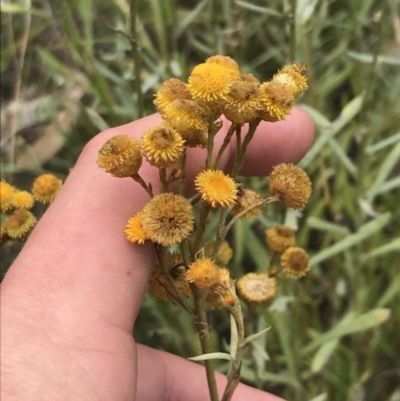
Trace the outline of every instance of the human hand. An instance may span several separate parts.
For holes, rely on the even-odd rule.
[[[135,343],[131,334],[155,259],[152,244],[132,245],[125,239],[123,231],[128,218],[141,209],[149,201],[146,192],[131,179],[114,178],[98,168],[96,163],[98,151],[107,139],[117,134],[125,133],[138,138],[147,130],[160,122],[159,115],[153,115],[123,126],[111,129],[96,136],[85,148],[56,200],[40,220],[20,254],[6,275],[2,284],[1,332],[2,356],[2,400],[120,401],[125,400],[150,401],[203,401],[209,398],[204,367],[182,358]],[[245,175],[267,175],[273,165],[299,161],[308,149],[313,137],[313,125],[310,118],[305,112],[295,108],[287,120],[272,124],[262,122],[247,152],[247,160],[242,171]],[[233,396],[233,401],[278,401],[282,399],[240,384]],[[204,151],[192,148],[187,169],[188,177],[193,178],[204,162]],[[158,192],[158,171],[144,162],[139,173],[146,181],[152,181],[154,192]],[[235,148],[233,143],[222,159],[221,166],[231,166]],[[217,380],[221,395],[226,381],[224,375],[218,375]],[[218,150],[223,138],[219,133],[216,138]]]

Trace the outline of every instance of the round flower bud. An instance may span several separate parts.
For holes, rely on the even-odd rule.
[[[185,83],[176,78],[171,78],[166,81],[161,85],[160,90],[156,93],[154,103],[156,106],[159,113],[163,116],[165,108],[173,101],[176,100],[191,100],[192,98],[190,92],[189,92]]]
[[[225,65],[213,62],[207,62],[196,66],[193,70],[188,80],[188,88],[194,100],[210,103],[220,103],[225,100],[230,88],[232,81],[238,78],[240,74],[239,71]]]
[[[16,208],[19,208],[30,209],[33,207],[34,203],[34,199],[32,194],[26,191],[17,191],[14,196],[14,204]]]
[[[272,252],[283,253],[286,249],[295,245],[295,234],[293,230],[289,227],[285,225],[278,225],[270,229],[266,230],[266,241],[268,246]]]
[[[231,259],[233,255],[233,251],[228,242],[226,241],[222,241],[216,256],[215,261],[218,265],[222,266],[226,266],[229,262]],[[204,252],[205,256],[210,257],[212,256],[213,251],[216,241],[212,241],[205,244],[204,248]]]
[[[155,128],[149,130],[143,135],[141,143],[142,149],[142,153],[151,164],[159,168],[168,167],[175,163],[182,155],[185,149],[183,140],[180,134],[171,127],[165,124],[163,124]]]
[[[97,163],[99,167],[114,176],[121,178],[130,177],[136,174],[141,166],[142,160],[141,150],[139,141],[126,135],[122,134],[123,135],[116,135],[105,142],[99,152]]]
[[[248,208],[253,205],[261,201],[262,199],[261,195],[254,191],[247,189],[243,189],[245,190],[240,190],[235,204],[232,210],[232,215],[235,216]],[[255,207],[243,215],[240,219],[250,219],[257,216],[261,213],[261,207]]]
[[[304,276],[310,269],[309,257],[305,250],[301,248],[295,247],[289,247],[281,256],[280,261],[283,271],[288,277],[293,278],[298,278]]]
[[[280,202],[286,206],[295,209],[299,209],[303,208],[308,200],[311,193],[311,181],[305,172],[298,167],[291,164],[278,164],[269,175],[269,189],[272,194],[278,197]]]
[[[16,188],[6,182],[2,180],[0,182],[0,211],[1,213],[5,213],[12,209],[14,206],[14,197],[16,192]]]
[[[276,82],[265,82],[260,85],[261,93],[261,103],[262,109],[259,114],[260,118],[265,121],[269,121],[273,122],[283,120],[291,111],[294,104],[294,97],[292,92],[283,84]]]
[[[5,231],[9,237],[14,239],[21,238],[29,232],[33,227],[37,221],[35,217],[32,213],[25,209],[17,209],[9,216],[8,216],[4,222],[4,227],[3,225]]]
[[[62,181],[52,174],[43,174],[35,179],[33,185],[32,192],[34,199],[40,202],[45,204],[53,202],[53,201],[59,192],[62,186]]]
[[[296,100],[307,88],[307,79],[305,75],[306,67],[296,63],[290,63],[292,64],[285,65],[278,73],[273,76],[272,82],[279,83],[287,87],[293,94]]]
[[[192,207],[189,201],[182,196],[171,193],[163,193],[154,197],[144,208],[141,213],[141,219],[143,230],[153,242],[166,246],[178,243],[189,236],[193,228],[194,220],[194,216]]]
[[[195,284],[198,288],[208,290],[216,287],[219,283],[219,269],[217,265],[209,258],[202,258],[204,259],[199,259],[192,263],[186,273],[187,279],[190,282]]]

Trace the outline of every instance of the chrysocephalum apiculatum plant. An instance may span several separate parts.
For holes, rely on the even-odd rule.
[[[62,186],[62,181],[52,174],[44,174],[39,176],[34,180],[31,192],[21,190],[5,181],[6,180],[0,180],[0,213],[4,215],[3,221],[0,227],[0,245],[5,245],[10,244],[15,241],[25,241],[27,237],[37,222],[37,216],[31,211],[35,203],[40,203],[46,205],[52,203]]]
[[[157,261],[150,279],[149,288],[157,298],[177,304],[193,316],[204,354],[191,359],[204,361],[211,401],[219,401],[211,358],[221,355],[210,353],[206,308],[227,308],[232,316],[231,322],[235,339],[231,345],[231,352],[225,356],[229,361],[228,381],[221,401],[230,400],[239,381],[242,352],[245,345],[266,331],[246,337],[239,297],[250,305],[268,304],[276,295],[277,283],[275,276],[280,271],[289,278],[301,278],[309,269],[309,258],[304,250],[295,246],[295,234],[289,227],[280,225],[266,231],[266,242],[271,251],[273,263],[265,273],[249,273],[242,277],[232,277],[226,267],[234,252],[224,238],[237,220],[254,218],[261,212],[261,208],[273,202],[280,202],[288,208],[302,209],[311,193],[311,183],[307,175],[299,168],[291,164],[278,164],[269,175],[270,196],[266,198],[252,190],[239,185],[236,180],[244,162],[247,148],[261,120],[273,122],[282,120],[290,113],[296,99],[307,87],[304,67],[296,63],[286,65],[268,82],[259,82],[252,74],[241,74],[237,63],[228,56],[213,56],[195,67],[186,83],[174,78],[167,80],[156,94],[154,102],[163,120],[159,126],[144,132],[140,141],[123,134],[110,138],[99,151],[98,166],[116,177],[131,177],[145,189],[149,196],[148,204],[128,220],[125,229],[126,238],[135,245],[153,241],[157,254]],[[185,195],[186,178],[187,148],[204,148],[204,164],[194,181],[197,194],[189,198]],[[151,185],[139,175],[143,157],[160,172],[161,193],[154,193]],[[220,165],[223,154],[235,135],[237,148],[234,164],[230,172],[222,171]],[[222,126],[222,114],[231,124],[222,144],[213,159],[214,138]],[[212,208],[219,212],[219,222],[213,238],[205,238],[205,227]],[[174,244],[174,253],[168,248]],[[199,208],[199,213],[194,212],[194,207]]]

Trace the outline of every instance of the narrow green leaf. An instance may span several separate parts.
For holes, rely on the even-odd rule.
[[[383,323],[389,319],[390,315],[390,309],[378,308],[358,316],[345,324],[339,325],[335,327],[326,333],[321,335],[315,339],[303,349],[303,355],[305,355],[327,342],[340,338],[347,335],[367,330],[375,327]]]
[[[332,223],[320,218],[311,216],[307,220],[306,224],[310,227],[317,230],[329,232],[336,235],[341,236],[341,237],[349,235],[350,233],[349,229],[338,224]]]
[[[384,255],[391,252],[396,252],[394,251],[400,252],[400,237],[395,239],[394,239],[390,242],[379,247],[378,247],[362,256],[361,259],[363,262],[370,259]]]
[[[231,330],[230,337],[230,355],[233,361],[238,345],[238,333],[237,326],[236,322],[234,318],[231,313],[230,318],[230,332]]]
[[[208,2],[208,0],[204,0],[195,6],[193,10],[192,10],[182,19],[177,28],[176,32],[176,36],[177,38],[181,36],[182,34],[194,20],[196,20],[205,6]]]
[[[257,13],[269,15],[277,17],[282,17],[282,14],[275,10],[270,8],[258,6],[253,4],[242,1],[236,0],[235,3],[238,6],[248,10],[253,11]]]
[[[373,154],[380,150],[381,150],[389,146],[398,142],[400,142],[400,132],[399,132],[395,134],[378,142],[371,145],[366,148],[366,153],[369,154]]]
[[[109,128],[109,126],[96,110],[92,108],[88,107],[85,110],[90,120],[93,124],[99,131],[99,132],[104,131]]]
[[[231,355],[230,354],[219,352],[216,352],[212,353],[204,354],[194,357],[187,358],[188,360],[195,361],[199,361],[210,360],[219,359],[231,361],[235,360],[231,357]]]
[[[328,342],[322,345],[319,349],[314,357],[312,362],[311,365],[311,372],[313,373],[317,373],[321,371],[321,370],[329,360],[336,348],[339,343],[339,339],[335,339]]]
[[[380,188],[394,168],[400,159],[400,141],[385,158],[375,178],[373,186],[368,190],[366,196],[368,201],[372,202],[378,192]]]
[[[345,152],[335,139],[334,140],[333,138],[329,140],[329,146],[339,159],[342,164],[353,177],[356,178],[358,173],[358,169],[356,165],[352,162]]]
[[[368,64],[372,64],[374,61],[374,55],[355,52],[353,51],[348,51],[347,54],[352,58],[358,61]],[[393,56],[379,55],[377,58],[377,63],[379,64],[400,65],[400,58],[398,57]]]
[[[349,235],[342,240],[329,247],[322,250],[322,251],[311,257],[310,262],[312,266],[314,266],[323,261],[354,246],[360,243],[367,238],[383,228],[391,219],[391,213],[386,213],[381,215],[373,221],[367,223],[360,227],[356,233]]]
[[[319,395],[320,396],[315,397],[309,401],[326,401],[327,399],[327,393],[323,393]]]
[[[249,336],[245,338],[243,342],[243,346],[244,346],[253,341],[257,339],[263,335],[268,331],[269,331],[271,327],[269,327],[259,332]]]
[[[318,0],[298,0],[297,3],[296,11],[297,17],[300,23],[304,25],[307,23],[313,14],[316,6],[318,4]]]
[[[363,101],[363,96],[360,95],[356,97],[345,106],[336,120],[331,123],[330,126],[325,129],[321,130],[321,133],[318,138],[315,142],[313,146],[299,164],[300,167],[304,169],[306,167],[315,159],[325,145],[347,125],[359,112],[361,108]]]

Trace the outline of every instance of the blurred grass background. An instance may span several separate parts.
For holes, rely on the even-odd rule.
[[[310,88],[298,103],[313,116],[317,130],[315,144],[300,164],[312,177],[314,188],[311,200],[301,214],[274,206],[252,222],[239,224],[229,238],[236,252],[230,266],[236,277],[251,270],[263,271],[270,261],[264,241],[264,230],[281,221],[298,227],[297,242],[311,253],[312,271],[306,278],[295,282],[282,281],[278,297],[271,308],[258,310],[254,321],[259,329],[271,325],[272,329],[248,350],[243,365],[243,379],[248,383],[295,401],[400,401],[400,208],[400,4],[398,0],[202,0],[102,0],[1,0],[1,176],[28,190],[35,175],[48,171],[65,178],[86,142],[100,131],[154,112],[153,95],[163,81],[172,76],[186,79],[194,65],[215,54],[229,55],[238,62],[242,70],[267,81],[282,64],[295,60],[307,65]],[[187,317],[176,313],[176,308],[146,296],[135,333],[139,341],[186,357],[200,354],[197,338]],[[215,348],[224,348],[228,339],[228,318],[224,312],[211,312]],[[126,35],[131,33],[129,13],[131,6],[137,6],[137,44],[142,59],[139,65]],[[3,251],[3,273],[19,246]],[[260,192],[266,188],[265,179],[253,178],[248,182]]]

